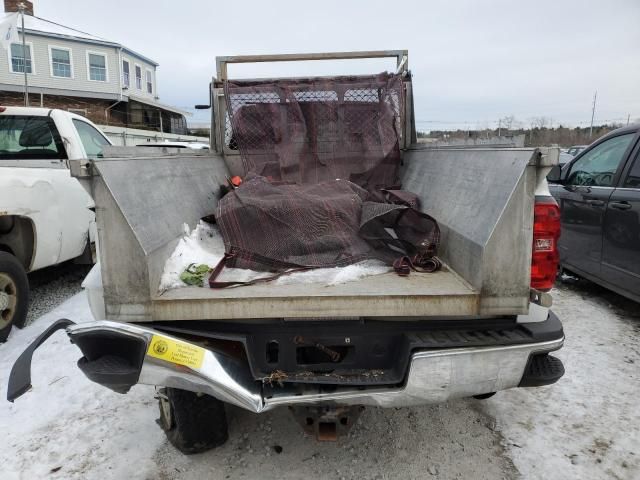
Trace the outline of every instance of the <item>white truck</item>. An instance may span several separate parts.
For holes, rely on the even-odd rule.
[[[226,403],[257,413],[288,406],[305,430],[323,440],[334,439],[351,426],[364,406],[397,407],[443,402],[461,397],[487,398],[500,390],[554,384],[564,373],[562,362],[549,353],[562,348],[564,336],[561,322],[549,308],[558,262],[559,210],[547,187],[546,176],[558,161],[559,149],[509,148],[428,148],[416,142],[412,76],[408,68],[408,51],[385,51],[234,57],[219,57],[217,77],[211,84],[211,150],[203,154],[185,151],[178,156],[149,157],[141,149],[130,158],[123,156],[72,162],[71,171],[89,189],[95,201],[101,276],[89,296],[95,321],[80,323],[62,318],[47,328],[17,360],[10,375],[7,397],[11,402],[30,390],[32,353],[53,333],[62,328],[83,354],[77,365],[89,379],[122,394],[138,383],[159,386],[160,423],[171,443],[187,454],[218,446],[227,439]],[[244,173],[244,163],[289,159],[292,168],[297,158],[286,155],[295,148],[312,146],[317,172],[338,157],[367,147],[376,152],[380,136],[391,129],[396,132],[394,150],[401,158],[398,177],[403,188],[419,197],[422,212],[436,219],[441,232],[440,271],[400,276],[390,271],[338,285],[270,282],[218,289],[195,286],[165,290],[159,288],[164,267],[184,235],[183,223],[193,228],[225,201],[228,181]],[[291,79],[227,80],[228,63],[372,58],[395,57],[397,73],[332,79]],[[247,239],[264,238],[266,229],[245,230]],[[385,89],[391,74],[396,88],[390,96]],[[256,139],[254,150],[245,148],[248,137]],[[248,122],[243,124],[228,121],[235,114]],[[301,141],[284,149],[285,138]],[[274,251],[285,250],[276,240]]]
[[[41,108],[11,107],[0,106],[0,341],[6,340],[12,326],[23,327],[26,320],[29,292],[27,273],[80,257],[91,262],[95,228],[94,204],[90,196],[69,171],[68,161],[100,157],[103,146],[112,144],[91,121],[81,116],[61,110]]]

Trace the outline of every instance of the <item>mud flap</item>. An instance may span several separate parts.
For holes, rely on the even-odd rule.
[[[59,319],[42,332],[17,359],[12,368],[9,379],[7,390],[7,400],[11,402],[25,393],[31,388],[31,364],[33,355],[36,349],[42,344],[54,333],[59,330],[64,329],[70,325],[75,325],[75,322],[67,319]]]

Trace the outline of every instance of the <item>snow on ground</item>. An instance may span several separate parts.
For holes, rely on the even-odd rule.
[[[496,418],[516,467],[529,478],[544,479],[640,479],[640,305],[582,281],[580,286],[561,286],[553,291],[554,303],[553,309],[563,323],[566,339],[564,348],[555,354],[564,362],[566,374],[557,384],[547,387],[531,389],[516,389],[500,393],[484,404],[486,412]]]
[[[556,354],[564,361],[567,373],[556,385],[542,388],[505,391],[485,401],[465,400],[438,405],[401,409],[367,408],[349,436],[330,444],[305,437],[285,408],[257,415],[232,407],[228,408],[230,439],[223,447],[196,456],[183,456],[169,445],[155,420],[158,416],[153,387],[137,386],[127,395],[116,394],[87,380],[75,365],[80,353],[61,331],[57,333],[35,353],[33,364],[33,389],[11,405],[4,400],[10,367],[25,347],[51,322],[63,316],[80,322],[91,320],[84,293],[75,296],[22,331],[13,331],[7,343],[0,346],[0,422],[4,445],[0,450],[1,479],[79,479],[302,478],[426,478],[627,479],[640,479],[640,384],[637,371],[640,360],[640,307],[600,289],[576,285],[562,285],[554,291],[554,309],[565,323],[566,347]]]
[[[225,252],[223,240],[219,230],[216,226],[201,221],[192,232],[185,223],[183,237],[179,242],[171,256],[166,261],[159,289],[161,291],[188,286],[180,280],[180,274],[191,264],[205,264],[212,268],[216,266],[222,258]],[[366,276],[381,274],[390,271],[390,267],[377,260],[368,260],[344,267],[322,268],[282,276],[272,283],[281,285],[296,283],[321,283],[327,285],[333,285],[357,280]],[[225,268],[218,278],[219,281],[237,281],[244,282],[263,277],[267,277],[273,274],[244,269],[230,268]]]
[[[66,479],[133,478],[146,478],[145,472],[153,468],[152,455],[164,440],[161,430],[154,422],[157,416],[153,387],[135,386],[128,395],[120,395],[89,381],[75,365],[81,354],[77,347],[73,346],[64,332],[57,332],[35,353],[32,366],[32,389],[12,404],[6,401],[7,382],[12,364],[22,351],[47,326],[59,318],[68,318],[80,323],[92,320],[85,294],[79,293],[23,330],[13,329],[7,343],[0,345],[0,421],[3,443],[0,453],[1,480],[53,478]]]

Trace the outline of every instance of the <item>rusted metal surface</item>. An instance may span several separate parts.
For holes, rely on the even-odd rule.
[[[293,340],[294,344],[302,346],[312,346],[329,356],[332,362],[339,362],[341,358],[340,353],[332,349],[317,342],[309,341],[301,336],[296,336]]]
[[[346,434],[356,422],[365,407],[362,406],[293,406],[289,408],[298,423],[300,424],[307,435],[313,436],[320,441],[336,441],[338,437]]]
[[[276,384],[282,387],[284,382],[289,378],[288,374],[280,370],[275,370],[267,377],[262,380],[264,384],[272,385]]]

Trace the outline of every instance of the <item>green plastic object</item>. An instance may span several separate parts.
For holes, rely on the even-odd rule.
[[[201,264],[197,265],[192,263],[181,273],[180,278],[185,284],[195,286],[202,286],[204,281],[205,277],[211,270],[209,266],[205,264]]]

